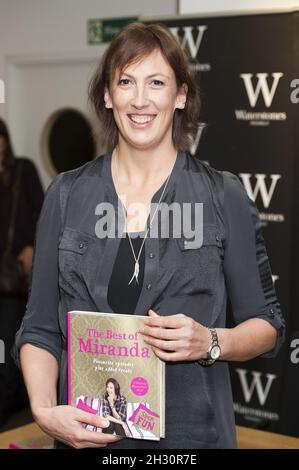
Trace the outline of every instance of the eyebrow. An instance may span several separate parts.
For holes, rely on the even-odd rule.
[[[147,78],[151,78],[157,76],[162,76],[166,78],[166,79],[170,79],[170,77],[162,73],[157,73],[159,72],[152,74],[146,77]],[[125,75],[131,78],[135,78],[134,76],[129,74],[125,72],[124,72],[119,76]]]

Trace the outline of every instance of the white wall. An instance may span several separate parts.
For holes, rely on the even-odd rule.
[[[88,18],[102,18],[126,16],[151,15],[170,15],[176,13],[176,0],[153,0],[147,1],[141,0],[33,0],[0,0],[0,78],[3,73],[5,55],[25,55],[67,51],[87,50],[92,46],[87,46],[86,35],[86,23]]]
[[[176,14],[177,0],[108,0],[0,0],[0,79],[4,80],[6,87],[6,104],[0,104],[0,116],[6,119],[11,130],[16,154],[27,154],[38,164],[45,187],[49,181],[40,160],[39,145],[36,138],[40,131],[35,122],[42,114],[35,112],[39,106],[44,118],[51,112],[50,99],[40,102],[40,94],[33,105],[28,106],[28,99],[17,98],[16,94],[25,89],[24,85],[29,84],[30,66],[40,67],[41,76],[53,63],[58,70],[57,64],[70,64],[70,71],[74,66],[73,62],[78,64],[79,70],[85,60],[87,72],[90,65],[103,52],[103,46],[91,46],[87,44],[87,20],[91,18],[103,18],[127,16],[172,15]],[[66,89],[65,97],[55,101],[55,106],[72,105],[69,101],[75,90],[74,86]],[[22,130],[21,116],[25,115],[28,121]],[[82,103],[85,97],[80,97],[77,104]],[[43,71],[41,66],[43,61],[45,67]],[[35,86],[32,80],[31,88]],[[30,134],[26,129],[31,129]]]
[[[182,14],[207,13],[233,11],[246,11],[250,12],[252,10],[273,10],[287,8],[299,8],[299,1],[289,0],[179,0],[179,12]]]

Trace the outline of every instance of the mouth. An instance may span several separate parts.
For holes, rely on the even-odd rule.
[[[157,115],[149,114],[128,114],[128,116],[131,122],[138,125],[145,125],[151,122],[155,119]]]

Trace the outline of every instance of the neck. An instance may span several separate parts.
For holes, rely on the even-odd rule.
[[[124,141],[121,140],[113,152],[113,158],[117,158],[117,163],[119,178],[124,182],[131,185],[141,185],[150,182],[154,183],[162,178],[165,178],[171,171],[177,155],[177,151],[173,145],[160,145],[155,148],[145,149],[140,150],[130,146]]]

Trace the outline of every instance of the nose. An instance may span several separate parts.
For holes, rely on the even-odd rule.
[[[148,99],[146,87],[142,84],[136,85],[132,102],[132,106],[138,109],[141,109],[147,106],[148,104]]]

